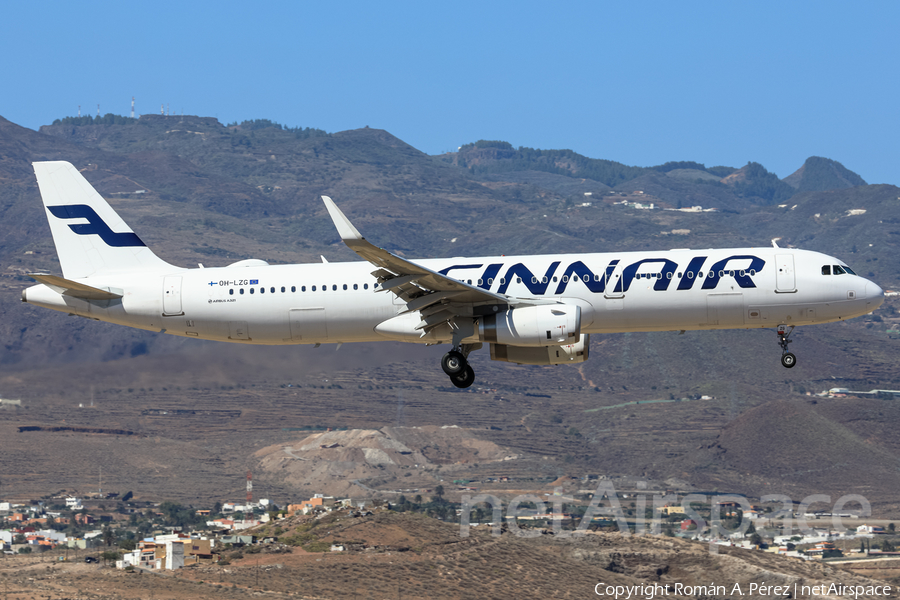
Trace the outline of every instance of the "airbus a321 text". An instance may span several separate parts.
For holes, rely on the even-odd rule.
[[[778,334],[783,367],[794,367],[797,357],[787,349],[794,326],[840,321],[869,313],[881,305],[885,296],[879,286],[855,274],[843,261],[817,252],[774,247],[407,260],[367,242],[328,196],[322,198],[342,240],[365,261],[272,266],[261,260],[243,260],[226,267],[188,269],[172,266],[156,256],[69,162],[35,162],[34,167],[63,275],[31,274],[40,283],[23,291],[22,301],[62,312],[142,329],[202,339],[249,344],[318,344],[393,340],[431,345],[447,342],[451,347],[440,363],[454,385],[464,389],[476,380],[467,356],[487,343],[492,360],[539,365],[578,363],[588,360],[589,334],[772,327]]]

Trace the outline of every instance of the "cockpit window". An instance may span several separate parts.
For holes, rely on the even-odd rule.
[[[834,265],[833,268],[833,274],[836,275],[845,274],[845,270],[839,265]]]
[[[831,275],[831,266],[829,265],[823,265],[821,271],[823,276],[824,275]]]
[[[846,266],[843,266],[843,269],[848,273],[854,275],[856,275],[856,273],[850,268]]]

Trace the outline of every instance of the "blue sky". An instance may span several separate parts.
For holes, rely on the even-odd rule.
[[[256,2],[8,2],[0,21],[1,116],[31,129],[77,112],[129,114],[132,95],[139,113],[158,113],[163,102],[174,112],[217,117],[222,123],[258,118],[334,131],[370,126],[385,129],[424,152],[436,154],[479,139],[503,139],[517,146],[572,149],[587,156],[643,166],[679,159],[739,167],[753,160],[785,178],[813,154],[836,159],[871,183],[900,183],[897,175],[900,81],[897,38],[900,2],[719,2]]]

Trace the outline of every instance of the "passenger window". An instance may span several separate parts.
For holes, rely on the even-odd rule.
[[[337,290],[337,285],[335,284],[332,285],[332,290],[335,291]]]
[[[270,290],[271,293],[275,293],[275,287],[271,287]],[[284,288],[282,288],[282,293],[284,290]]]
[[[831,275],[831,266],[829,265],[823,265],[821,271],[823,276],[824,275]]]
[[[234,291],[233,289],[229,289],[229,295],[234,295]]]
[[[284,293],[286,292],[286,289],[283,285],[281,288],[281,292]]]
[[[756,270],[755,269],[751,269],[750,271],[750,275],[753,276],[757,275],[756,274]]]
[[[260,292],[261,294],[265,293],[265,288],[263,287],[260,288]],[[251,292],[252,294],[252,289]]]
[[[554,276],[553,278],[553,282],[557,282],[557,276]]]
[[[522,281],[520,277],[515,278],[517,279],[517,283],[521,283]]]
[[[316,290],[316,286],[314,285],[312,286],[311,287],[311,291],[315,292]]]
[[[689,279],[693,279],[694,276],[693,272],[687,272],[687,276]]]
[[[546,276],[542,278],[541,282],[545,284],[548,283],[548,279]]]
[[[240,288],[239,293],[241,295],[245,294],[244,293],[244,289],[242,288]]]
[[[673,274],[672,272],[668,272],[666,275],[667,279],[671,280],[673,278]]]
[[[294,293],[296,292],[296,286],[291,286],[291,292]]]
[[[493,285],[493,278],[489,278],[487,281],[487,282],[489,286]]]
[[[343,284],[343,290],[347,290],[348,288],[347,284]]]
[[[477,285],[479,286],[483,285],[483,281],[482,279],[478,279],[477,281]]]
[[[250,288],[250,294],[254,294],[255,292],[255,288]]]
[[[565,274],[562,278],[563,283],[567,283],[568,281],[568,276],[566,275]]]
[[[534,284],[538,283],[538,281],[536,277],[532,277],[532,283]]]
[[[368,285],[366,282],[363,287],[363,288],[367,290],[368,289]]]
[[[599,274],[595,274],[594,277],[594,281],[599,282],[600,280],[601,279]]]
[[[838,265],[834,265],[833,268],[833,274],[836,275],[845,274],[845,273],[844,269],[840,266]]]
[[[358,290],[358,284],[353,284],[353,288],[354,290]]]

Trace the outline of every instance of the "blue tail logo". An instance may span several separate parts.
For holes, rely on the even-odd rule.
[[[47,206],[52,215],[60,219],[73,219],[80,218],[85,219],[89,222],[85,224],[69,224],[70,230],[79,235],[88,235],[97,234],[109,247],[123,247],[146,246],[135,233],[119,233],[113,232],[97,213],[89,205],[75,205]]]

